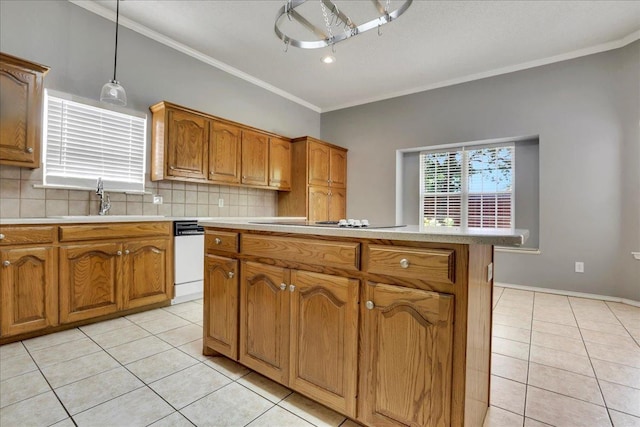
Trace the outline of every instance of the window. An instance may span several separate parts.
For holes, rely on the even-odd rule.
[[[105,189],[112,191],[144,192],[146,124],[146,114],[108,107],[98,107],[99,103],[52,91],[46,91],[45,95],[43,172],[45,186],[80,188],[94,188],[99,177],[103,179]]]
[[[514,228],[514,143],[489,146],[470,146],[444,150],[420,152],[420,165],[421,218],[425,226],[444,226],[490,228]]]

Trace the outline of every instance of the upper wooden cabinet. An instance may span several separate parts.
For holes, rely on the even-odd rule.
[[[161,102],[150,107],[153,114],[151,159],[151,180],[172,180],[229,185],[243,185],[252,187],[290,191],[291,157],[288,139],[210,115],[166,102]]]
[[[211,137],[209,143],[209,175],[208,179],[220,182],[236,184],[240,182],[241,170],[241,129],[236,126],[215,121],[212,124]]]
[[[242,184],[264,186],[268,186],[269,152],[269,138],[264,134],[247,130],[242,130]]]
[[[33,168],[40,168],[40,153],[42,120],[44,77],[50,68],[38,64],[5,54],[0,52],[0,164],[12,165]]]
[[[278,199],[278,216],[304,216],[310,221],[335,221],[346,217],[346,180],[347,150],[343,148],[309,137],[294,139],[291,144],[292,150],[292,177],[290,193],[280,193]]]
[[[276,188],[280,190],[291,190],[291,144],[289,140],[281,138],[273,137],[269,139],[269,187]]]

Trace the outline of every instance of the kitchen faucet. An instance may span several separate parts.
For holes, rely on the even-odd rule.
[[[104,193],[103,182],[100,176],[97,182],[97,188],[96,193],[100,198],[99,215],[106,215],[108,211],[109,211],[111,207],[109,195]]]

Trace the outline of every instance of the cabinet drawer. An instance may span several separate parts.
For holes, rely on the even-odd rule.
[[[8,227],[0,227],[0,246],[21,244],[44,243],[52,243],[55,239],[55,227],[53,226],[42,227],[34,226],[26,226]]]
[[[78,225],[60,226],[60,242],[107,239],[126,239],[153,236],[171,236],[172,232],[171,229],[173,225],[169,222],[145,222],[141,223],[117,223],[86,225]]]
[[[369,245],[368,272],[377,274],[418,279],[453,284],[455,280],[454,274],[455,268],[455,251],[451,249],[419,249],[407,247],[391,247],[379,245]]]
[[[206,252],[224,251],[225,252],[237,252],[238,248],[238,233],[213,230],[205,230],[205,248]]]
[[[242,251],[247,254],[296,262],[319,265],[330,267],[337,267],[349,270],[359,270],[359,243],[326,241],[287,237],[263,236],[242,234]]]

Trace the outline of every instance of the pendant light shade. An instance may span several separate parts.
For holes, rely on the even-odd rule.
[[[120,0],[117,0],[116,15],[115,49],[114,58],[114,66],[113,79],[106,83],[102,88],[100,97],[100,101],[120,106],[126,106],[127,100],[126,93],[124,87],[120,85],[116,78],[117,62],[118,33],[119,23],[119,4]]]

